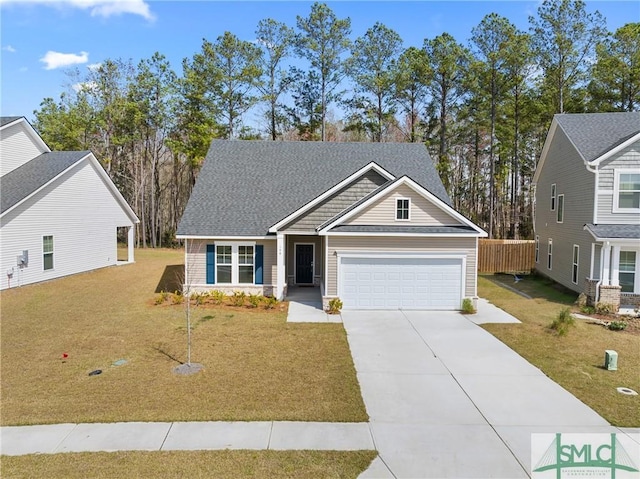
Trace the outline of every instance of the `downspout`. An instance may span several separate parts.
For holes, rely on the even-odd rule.
[[[585,165],[587,170],[595,175],[594,178],[594,192],[593,199],[594,197],[593,216],[593,224],[597,226],[598,216],[597,218],[598,202],[598,188],[599,178],[598,165],[592,166],[585,160]],[[602,281],[603,273],[604,247],[601,247],[600,270],[599,274],[600,278],[596,284],[595,300],[595,304],[598,304],[600,296],[600,288]],[[593,259],[592,261],[591,268],[593,268]]]

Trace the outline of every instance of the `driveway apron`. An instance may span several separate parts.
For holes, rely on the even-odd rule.
[[[558,385],[504,344],[462,315],[456,312],[362,311],[343,311],[342,316],[364,400],[369,416],[373,439],[380,456],[361,477],[434,478],[527,478],[530,470],[530,438],[532,432],[619,432],[592,410]]]

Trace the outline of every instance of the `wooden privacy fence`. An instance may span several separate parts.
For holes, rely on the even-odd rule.
[[[528,273],[534,268],[535,256],[535,241],[531,240],[503,240],[479,239],[478,262],[478,272],[483,273]]]

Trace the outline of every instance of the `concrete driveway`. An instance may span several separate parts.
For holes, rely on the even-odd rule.
[[[527,478],[530,470],[530,438],[532,432],[621,432],[501,342],[461,314],[453,312],[363,311],[343,311],[342,316],[367,411],[374,442],[380,456],[361,477],[446,478]]]

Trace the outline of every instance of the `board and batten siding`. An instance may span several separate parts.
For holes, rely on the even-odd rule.
[[[640,141],[637,141],[614,155],[600,164],[598,174],[598,189],[597,224],[638,224],[639,220],[637,213],[613,212],[614,200],[614,193],[615,169],[622,169],[627,170],[634,169],[640,171]]]
[[[350,218],[342,224],[349,225],[414,225],[427,226],[460,225],[461,223],[446,212],[438,207],[408,186],[402,185],[387,195],[375,202],[353,217]],[[400,198],[410,198],[410,220],[396,220],[396,200]]]
[[[322,202],[312,208],[302,216],[285,225],[281,230],[290,233],[296,231],[306,232],[313,231],[320,225],[332,218],[388,181],[388,180],[374,170],[369,170]]]
[[[46,151],[40,148],[26,132],[24,124],[20,123],[6,127],[0,131],[0,177],[30,161]]]
[[[590,234],[583,229],[584,225],[593,221],[595,174],[587,171],[582,159],[560,126],[558,125],[535,189],[535,235],[539,236],[539,262],[535,264],[536,270],[573,291],[582,292],[584,284],[584,279],[589,276],[592,238]],[[562,224],[557,222],[557,210],[551,211],[551,184],[556,184],[556,205],[558,195],[564,195],[564,216]],[[577,285],[572,282],[573,244],[579,245],[579,268]],[[552,270],[547,268],[547,246],[550,237],[553,241]]]
[[[76,165],[68,172],[20,205],[3,216],[0,222],[2,289],[9,287],[7,271],[13,268],[15,272],[10,280],[12,287],[51,279],[117,264],[117,227],[133,227],[132,221],[101,177],[94,164],[87,158]],[[53,269],[45,271],[43,263],[43,236],[52,235],[54,244]],[[21,269],[17,267],[17,257],[24,250],[28,250],[28,267]]]
[[[445,237],[441,238],[397,237],[328,236],[327,292],[327,296],[337,295],[337,270],[338,252],[402,253],[460,254],[466,256],[465,286],[464,297],[474,297],[476,293],[477,261],[476,238],[466,238]]]
[[[215,285],[208,285],[206,282],[206,246],[209,244],[215,244],[216,238],[210,239],[186,239],[186,255],[185,260],[188,266],[187,281],[191,287],[202,287],[215,288]],[[263,245],[263,284],[266,286],[275,285],[277,266],[276,240],[255,240],[255,245]],[[254,242],[253,240],[238,240],[237,243],[249,243]],[[236,242],[233,240],[226,239],[217,241],[230,242]]]

